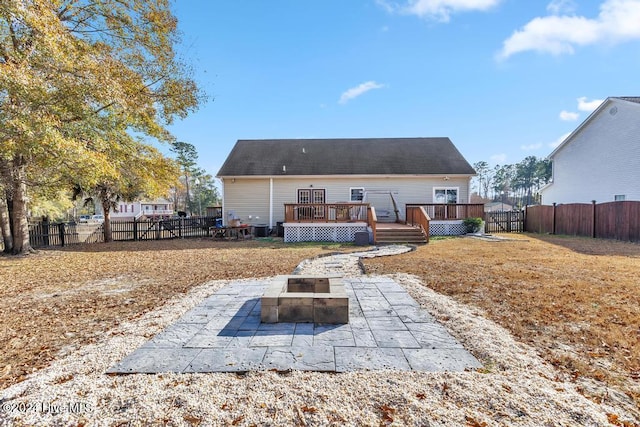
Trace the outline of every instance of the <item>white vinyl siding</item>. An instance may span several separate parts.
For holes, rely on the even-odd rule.
[[[223,185],[224,202],[223,221],[227,225],[229,218],[229,213],[231,212],[244,223],[251,224],[267,224],[269,220],[269,179],[243,179],[231,180],[225,179]]]
[[[298,203],[297,197],[299,189],[325,189],[325,203],[350,202],[352,188],[363,188],[365,193],[376,192],[376,199],[387,201],[386,192],[392,191],[402,220],[405,214],[405,204],[410,203],[433,203],[434,187],[442,188],[445,182],[447,187],[458,187],[458,203],[467,203],[469,198],[469,177],[452,177],[447,182],[441,178],[409,177],[354,178],[308,177],[273,177],[273,217],[271,226],[275,226],[277,222],[284,221],[284,203]],[[269,223],[269,178],[237,178],[233,180],[226,178],[223,185],[225,218],[229,211],[233,211],[244,223]],[[247,218],[251,215],[252,219]]]
[[[543,204],[562,203],[589,203],[594,200],[599,203],[614,201],[615,195],[625,195],[625,200],[640,200],[640,170],[638,163],[640,156],[640,104],[612,99],[593,117],[562,147],[553,156],[553,183],[542,190]],[[613,107],[617,108],[615,114],[611,114]]]

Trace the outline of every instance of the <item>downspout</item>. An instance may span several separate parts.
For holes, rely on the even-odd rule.
[[[269,185],[269,228],[272,229],[273,227],[273,178],[270,178]]]
[[[225,196],[224,198],[225,191],[225,187],[226,183],[224,178],[220,178],[221,184],[222,184],[221,191],[221,197],[222,201],[221,205],[222,209],[222,220],[224,226],[228,225],[226,220],[225,203]]]

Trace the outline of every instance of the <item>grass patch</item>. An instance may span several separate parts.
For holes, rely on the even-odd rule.
[[[433,240],[429,245],[418,247],[416,251],[394,257],[385,257],[363,260],[368,273],[408,273],[418,275],[426,285],[461,302],[479,307],[493,320],[509,330],[520,340],[535,346],[546,359],[571,377],[585,376],[619,387],[640,404],[640,390],[637,385],[640,373],[640,245],[621,242],[563,236],[508,235],[516,240],[500,241],[486,241],[472,238]]]

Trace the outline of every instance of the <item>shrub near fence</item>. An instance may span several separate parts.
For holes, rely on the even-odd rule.
[[[619,201],[599,204],[567,204],[548,206],[533,206],[527,208],[525,230],[529,232],[571,235],[620,240],[625,241],[640,242],[640,201]]]

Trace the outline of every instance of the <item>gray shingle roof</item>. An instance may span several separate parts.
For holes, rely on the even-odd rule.
[[[475,171],[455,147],[448,137],[437,138],[371,138],[349,139],[296,139],[238,140],[219,172],[217,176],[261,176],[304,175],[420,175],[427,174],[474,175]]]

